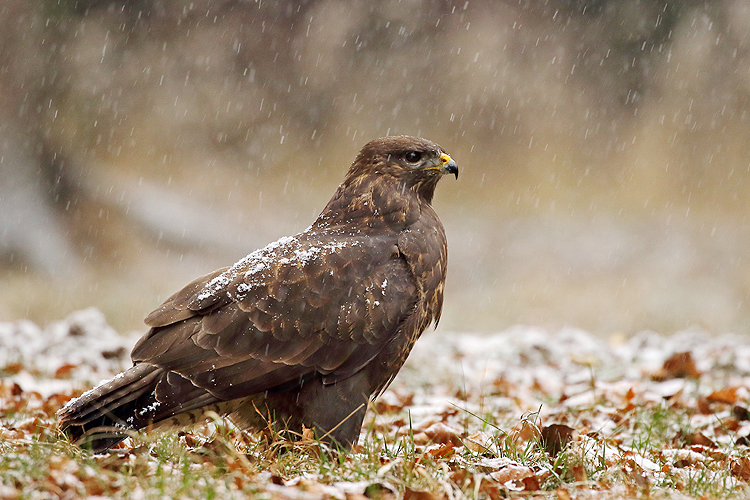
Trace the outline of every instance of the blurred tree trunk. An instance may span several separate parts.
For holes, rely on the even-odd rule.
[[[49,41],[44,39],[44,20],[38,10],[38,3],[25,0],[5,0],[0,7],[0,180],[0,257],[7,262],[29,266],[52,275],[63,276],[72,272],[77,260],[53,205],[56,191],[56,180],[46,159],[42,127],[45,111],[44,92],[47,77],[45,73],[49,60]]]

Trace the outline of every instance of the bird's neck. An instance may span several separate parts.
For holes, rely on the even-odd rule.
[[[345,179],[316,221],[318,226],[349,225],[353,224],[362,229],[367,228],[376,229],[386,227],[397,231],[414,223],[419,217],[423,205],[429,204],[435,185],[429,186],[411,186],[394,177],[374,174]]]

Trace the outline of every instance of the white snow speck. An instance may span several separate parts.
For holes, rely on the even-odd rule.
[[[236,263],[224,272],[208,282],[197,296],[197,300],[201,301],[213,296],[220,290],[232,282],[242,269],[250,269],[244,274],[250,278],[254,275],[262,272],[273,259],[271,255],[279,249],[297,242],[297,238],[293,236],[287,236],[269,244],[265,247],[251,253]]]
[[[155,401],[155,402],[148,406],[138,411],[138,415],[141,416],[146,415],[146,414],[155,412],[158,407],[159,407],[161,403],[159,401]]]

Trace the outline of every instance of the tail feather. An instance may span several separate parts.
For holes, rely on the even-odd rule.
[[[111,380],[85,393],[78,398],[71,401],[58,412],[60,430],[76,444],[89,447],[96,451],[102,451],[113,446],[123,440],[134,430],[141,429],[153,423],[157,409],[160,405],[156,399],[155,390],[157,384],[167,375],[162,369],[156,366],[143,363],[135,366]]]
[[[194,423],[202,416],[202,411],[194,412],[205,408],[218,412],[224,412],[223,401],[212,393],[194,384],[188,379],[178,374],[148,363],[140,363],[107,382],[100,385],[71,401],[58,411],[59,428],[73,443],[99,451],[103,451],[119,443],[135,431],[152,426],[161,426],[166,424],[183,425]]]

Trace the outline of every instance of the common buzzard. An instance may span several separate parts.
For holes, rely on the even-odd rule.
[[[295,236],[285,237],[248,255],[232,266],[197,279],[168,299],[144,320],[151,329],[137,343],[132,352],[133,367],[68,403],[58,412],[60,429],[76,443],[102,451],[122,441],[131,430],[165,426],[183,426],[201,420],[207,411],[229,416],[241,428],[258,429],[271,424],[292,437],[311,427],[320,439],[349,449],[358,439],[368,400],[380,394],[394,378],[423,330],[441,317],[447,253],[445,232],[431,204],[436,185],[443,174],[459,175],[456,163],[440,146],[421,138],[401,136],[375,139],[364,146],[331,200],[310,227]]]

